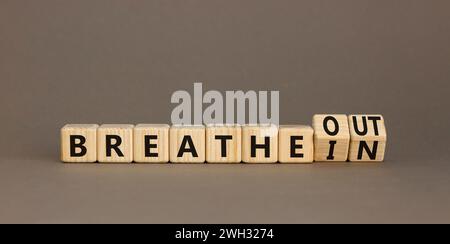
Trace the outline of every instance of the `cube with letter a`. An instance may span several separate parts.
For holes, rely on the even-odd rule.
[[[206,148],[205,141],[206,141],[205,134],[205,127],[202,125],[175,125],[170,128],[169,134],[170,138],[170,162],[175,163],[205,163],[205,152]]]

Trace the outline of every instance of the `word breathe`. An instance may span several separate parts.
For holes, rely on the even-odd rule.
[[[308,163],[324,161],[349,161],[353,162],[372,161],[376,162],[383,161],[386,147],[387,135],[383,116],[377,115],[318,114],[313,117],[312,127],[304,125],[210,125],[206,126],[200,125],[176,125],[171,127],[167,125],[146,124],[132,125],[104,125],[100,126],[93,124],[79,125],[66,125],[61,130],[61,158],[63,162],[138,163],[241,163]]]

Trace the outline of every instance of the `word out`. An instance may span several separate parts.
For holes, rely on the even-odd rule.
[[[319,114],[313,117],[312,126],[300,125],[207,125],[175,125],[171,127],[167,125],[145,124],[135,125],[66,125],[61,130],[61,157],[63,162],[74,162],[129,163],[133,162],[142,163],[242,163],[311,163],[315,161],[373,161],[378,162],[384,160],[387,136],[383,115],[357,115]]]

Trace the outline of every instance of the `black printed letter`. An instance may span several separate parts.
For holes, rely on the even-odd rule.
[[[231,140],[232,138],[232,136],[230,135],[216,135],[215,138],[216,140],[220,140],[221,142],[221,157],[227,157],[227,140]]]
[[[153,144],[152,145],[151,140],[156,140],[158,139],[157,135],[147,135],[143,138],[145,139],[145,157],[158,157],[158,153],[152,153],[151,150],[153,148],[157,148],[157,144]]]
[[[193,158],[194,157],[198,157],[198,155],[193,143],[191,136],[187,135],[188,136],[184,136],[178,153],[177,157],[183,157],[183,155],[185,152],[192,153]],[[187,148],[186,149],[186,145],[187,143],[189,147]]]
[[[323,126],[325,131],[328,135],[335,136],[338,134],[339,130],[339,126],[338,122],[335,118],[331,116],[327,116],[323,121]],[[330,121],[331,120],[335,125],[335,129],[332,133],[329,129],[328,126],[328,121]]]
[[[378,136],[379,134],[377,121],[381,120],[381,117],[379,116],[369,116],[368,119],[373,121],[374,132],[375,136]]]
[[[122,139],[120,136],[116,135],[106,135],[106,151],[107,157],[111,157],[112,155],[112,150],[114,150],[117,154],[120,157],[124,157],[123,153],[122,152],[119,148],[119,147],[122,143]],[[115,142],[113,145],[112,140],[115,140]]]
[[[377,151],[378,145],[378,141],[374,141],[373,146],[372,152],[370,149],[366,141],[361,141],[359,146],[358,155],[358,160],[361,160],[363,155],[363,150],[365,150],[366,151],[368,155],[371,160],[375,160],[376,158]]]
[[[302,149],[303,147],[303,145],[301,144],[296,144],[296,141],[299,140],[303,140],[303,136],[291,136],[290,139],[290,144],[291,150],[290,154],[291,158],[303,158],[304,156],[304,154],[302,153],[296,153],[296,149]]]
[[[78,135],[71,135],[70,138],[70,156],[73,157],[81,157],[85,156],[87,152],[87,148],[83,145],[86,143],[86,139],[84,136]],[[76,151],[76,148],[80,148],[81,150],[78,154]],[[78,139],[79,143],[75,143]]]
[[[329,142],[330,146],[329,151],[329,155],[327,156],[327,160],[333,160],[334,158],[334,151],[335,145],[337,141],[331,141]]]
[[[265,143],[263,144],[256,144],[256,136],[251,136],[251,157],[256,157],[256,149],[264,149],[265,151],[265,156],[266,158],[270,158],[270,137],[265,137]]]
[[[367,120],[366,116],[362,116],[363,130],[361,131],[359,131],[357,122],[357,118],[356,116],[352,116],[354,129],[357,135],[362,136],[366,135],[368,131],[367,124]]]

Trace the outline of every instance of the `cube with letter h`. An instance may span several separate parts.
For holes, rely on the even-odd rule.
[[[69,124],[64,126],[61,130],[61,161],[68,163],[92,163],[97,161],[97,132],[98,124]]]
[[[278,160],[278,127],[274,125],[248,125],[242,127],[242,161],[245,163],[276,163]]]
[[[348,117],[351,139],[349,154],[349,161],[372,161],[379,162],[384,160],[387,136],[383,115],[349,115]]]
[[[343,114],[318,114],[313,116],[314,140],[314,161],[347,161],[350,138],[347,116]]]

